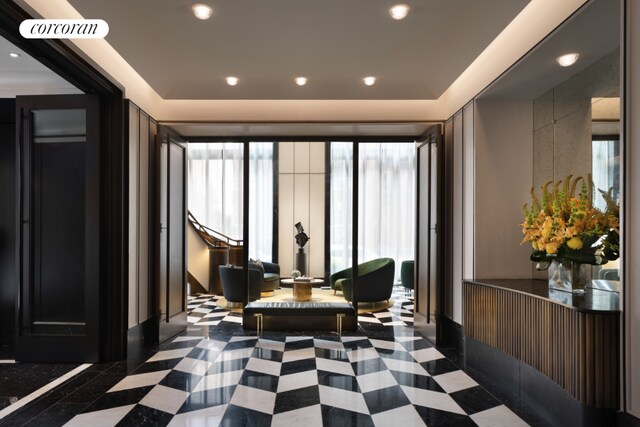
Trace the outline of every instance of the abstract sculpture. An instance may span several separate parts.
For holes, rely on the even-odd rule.
[[[294,224],[298,234],[295,235],[296,244],[298,245],[298,251],[295,257],[295,265],[297,271],[298,269],[302,276],[307,276],[307,257],[304,248],[310,238],[305,232],[300,222]]]

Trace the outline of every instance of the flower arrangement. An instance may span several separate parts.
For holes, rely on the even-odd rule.
[[[552,261],[568,261],[583,264],[599,265],[619,258],[619,206],[612,196],[612,188],[607,192],[599,190],[606,203],[606,210],[603,211],[593,206],[594,187],[590,174],[586,180],[582,177],[573,178],[571,174],[564,181],[548,182],[541,187],[542,194],[539,200],[532,187],[531,193],[532,203],[523,207],[524,221],[521,225],[524,237],[522,243],[530,241],[533,249],[530,259],[538,264],[539,269],[547,269]],[[582,184],[580,193],[576,194],[577,184]]]

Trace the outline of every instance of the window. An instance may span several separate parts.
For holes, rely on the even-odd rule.
[[[606,209],[606,204],[601,194],[598,190],[608,191],[613,188],[612,195],[615,200],[620,200],[620,168],[619,141],[617,137],[613,138],[595,139],[592,142],[592,178],[596,189],[594,197],[594,206],[601,209]]]
[[[243,143],[191,143],[189,147],[188,182],[188,199],[189,209],[202,224],[234,239],[243,240]],[[251,143],[250,148],[249,241],[250,245],[249,257],[268,261],[272,261],[273,223],[273,143]]]
[[[359,143],[359,210],[358,251],[359,263],[381,257],[394,258],[396,265],[396,280],[399,279],[401,261],[414,259],[415,229],[415,143]],[[353,160],[352,143],[341,143],[333,142],[331,146],[331,244],[330,249],[331,273],[351,266],[352,180]]]

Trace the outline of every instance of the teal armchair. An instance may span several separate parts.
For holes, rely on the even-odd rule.
[[[379,258],[358,265],[358,302],[376,302],[390,299],[393,288],[393,283],[395,272],[395,263],[393,259],[389,258]],[[330,276],[330,284],[335,293],[337,291],[342,291],[344,296],[347,301],[352,301],[353,290],[352,273],[352,269],[350,268],[335,273]]]

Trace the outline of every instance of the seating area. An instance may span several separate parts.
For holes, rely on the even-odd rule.
[[[395,261],[390,258],[380,258],[363,263],[358,266],[358,282],[360,287],[357,301],[366,302],[386,301],[390,298],[394,283]],[[249,264],[250,280],[250,293],[249,302],[258,299],[273,296],[273,291],[280,287],[280,268],[278,264],[266,262],[257,263],[253,262]],[[235,302],[242,301],[242,267],[227,265],[219,267],[223,288],[224,297],[229,301]],[[352,301],[353,292],[352,269],[348,268],[335,273],[330,276],[330,286],[334,293],[341,291],[346,301]],[[413,289],[413,275],[414,261],[403,261],[401,272],[401,282],[405,288]]]
[[[330,277],[330,286],[334,294],[341,292],[346,302],[327,301],[316,298],[301,302],[295,299],[284,301],[271,299],[280,283],[280,267],[274,263],[259,263],[251,262],[249,266],[249,303],[243,307],[244,293],[242,268],[231,266],[219,266],[227,308],[243,308],[243,328],[257,331],[259,336],[263,330],[315,330],[336,331],[340,336],[343,330],[354,331],[358,325],[355,309],[351,303],[353,299],[353,284],[351,268],[334,273]],[[393,290],[395,270],[395,261],[390,258],[380,258],[363,263],[358,266],[358,301],[364,303],[389,302]],[[404,262],[403,270],[410,270],[413,276],[412,262]],[[404,283],[408,283],[409,272],[405,272]]]

